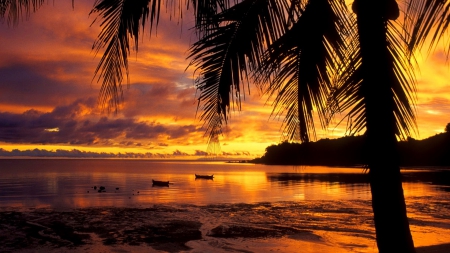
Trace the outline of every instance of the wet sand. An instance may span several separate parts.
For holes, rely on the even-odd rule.
[[[221,204],[201,206],[189,205],[156,205],[139,208],[87,208],[68,210],[38,209],[29,209],[25,210],[10,208],[0,210],[0,252],[164,252],[299,252],[312,253],[331,252],[335,253],[346,252],[377,252],[370,202],[362,200],[348,201],[322,201],[239,204]],[[430,219],[423,215],[414,215],[415,211],[411,209],[412,214],[411,227],[418,253],[450,252],[450,227],[448,214]]]

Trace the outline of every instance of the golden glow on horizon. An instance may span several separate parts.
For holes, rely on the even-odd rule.
[[[0,103],[0,109],[1,107],[0,113],[5,112],[13,113],[17,114],[21,114],[32,109],[35,110],[43,112],[49,112],[53,110],[54,108],[55,107],[45,106],[34,106],[33,108],[29,108],[31,107],[25,105],[21,106],[12,105],[8,104]]]
[[[65,145],[54,145],[48,144],[44,145],[26,144],[14,144],[0,143],[1,144],[0,148],[2,148],[8,151],[11,151],[15,149],[20,150],[24,150],[43,149],[51,151],[62,150],[67,150],[69,151],[75,149],[82,151],[89,152],[95,152],[102,153],[100,152],[111,153],[115,153],[113,154],[130,152],[137,153],[141,153],[152,152],[151,150],[147,150],[142,148],[134,148],[136,147],[131,148],[109,147],[91,147],[93,146],[87,147],[83,146]]]
[[[176,155],[181,158],[188,159],[195,156],[196,151],[206,151],[206,143],[190,145],[175,145],[165,146],[155,143],[145,147],[98,147],[88,146],[66,145],[54,145],[48,144],[44,145],[26,144],[14,144],[0,143],[0,148],[10,152],[13,150],[18,150],[22,151],[38,149],[40,150],[44,149],[48,151],[54,152],[58,150],[63,150],[67,151],[78,150],[84,152],[107,153],[117,154],[134,153],[142,154],[151,153],[156,156],[167,156],[168,158],[172,156],[174,152],[180,151],[188,155]],[[222,151],[225,155],[221,153],[213,156],[218,157],[230,157],[246,159],[251,159],[262,156],[267,145],[262,145],[254,144],[256,152],[251,152],[247,151],[251,148],[252,143],[245,143],[245,145],[236,147],[228,145],[224,146],[227,148],[222,147]],[[200,155],[198,156],[202,157],[205,155]]]

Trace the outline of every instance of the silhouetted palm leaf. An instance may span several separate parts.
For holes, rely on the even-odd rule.
[[[244,89],[243,80],[247,78],[249,67],[260,65],[260,58],[267,44],[271,42],[284,31],[284,23],[286,19],[282,8],[276,0],[246,0],[218,14],[210,22],[218,26],[211,26],[210,31],[206,32],[202,38],[191,46],[189,58],[192,58],[191,65],[195,65],[199,74],[196,85],[201,94],[198,99],[199,107],[202,111],[200,119],[205,122],[206,133],[209,137],[208,142],[217,141],[217,135],[221,134],[223,125],[227,122],[230,106],[235,105],[239,111],[241,107],[241,96],[244,96]]]
[[[36,11],[45,1],[43,0],[0,0],[0,19],[3,20],[6,18],[8,24],[17,25],[19,19],[23,17],[23,16],[27,16],[32,12]]]
[[[293,26],[270,46],[263,59],[264,63],[259,70],[257,76],[261,89],[266,91],[270,97],[275,95],[273,115],[280,116],[285,113],[284,124],[284,131],[287,135],[287,139],[308,142],[312,132],[315,137],[314,130],[313,110],[317,110],[321,125],[325,128],[327,119],[326,106],[327,99],[332,88],[332,76],[337,74],[341,63],[348,53],[343,34],[347,33],[348,25],[343,18],[347,11],[343,2],[339,1],[317,0],[307,2],[303,7],[300,3],[299,17],[294,16],[298,13],[293,12]]]
[[[400,30],[401,26],[396,25],[394,21],[389,21],[387,31],[388,49],[389,57],[393,63],[392,75],[389,83],[391,86],[391,98],[395,105],[393,108],[396,121],[394,129],[399,137],[404,138],[411,135],[411,130],[416,130],[415,116],[413,106],[415,99],[415,83],[414,68],[410,60],[412,56],[408,55],[406,37],[402,36],[406,34]],[[348,58],[346,70],[342,73],[339,85],[332,95],[334,101],[338,101],[339,111],[348,111],[347,117],[350,121],[348,132],[352,135],[365,129],[367,120],[365,100],[365,96],[362,90],[361,86],[364,81],[361,71],[362,61],[358,45],[352,56]],[[389,101],[380,101],[380,103],[389,103]]]
[[[407,32],[410,52],[412,52],[417,49],[421,49],[427,39],[431,32],[432,36],[430,42],[430,49],[434,47],[438,41],[440,41],[447,30],[450,22],[450,1],[446,0],[409,0],[405,14],[405,20],[404,27]],[[449,51],[450,44],[446,44],[446,47]]]
[[[150,14],[150,25],[152,28],[153,22],[158,21],[160,4],[160,0],[97,0],[91,13],[97,13],[102,19],[101,25],[103,28],[92,48],[97,52],[106,46],[105,51],[95,71],[95,76],[98,76],[98,80],[103,79],[99,97],[101,105],[106,105],[117,110],[122,94],[122,79],[125,74],[128,78],[128,55],[130,52],[130,38],[134,40],[134,48],[138,51],[138,41],[140,29],[144,27],[146,20]]]
[[[210,21],[214,19],[217,14],[230,8],[230,0],[191,0],[194,8],[195,23],[196,33],[197,31],[200,39],[202,37],[213,30],[218,24]]]

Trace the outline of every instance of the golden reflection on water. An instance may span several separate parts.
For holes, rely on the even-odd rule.
[[[168,187],[152,187],[151,183],[143,184],[136,184],[137,179],[151,182],[151,178],[143,175],[136,175],[127,177],[120,173],[113,173],[106,176],[99,174],[92,176],[92,181],[110,182],[105,193],[99,193],[90,186],[85,185],[84,190],[66,191],[67,195],[57,199],[57,205],[62,206],[88,207],[93,206],[119,206],[144,205],[162,203],[187,203],[196,204],[219,203],[249,203],[271,201],[331,200],[348,199],[354,199],[371,200],[370,188],[367,184],[358,186],[342,184],[335,182],[309,181],[311,182],[298,181],[285,184],[278,182],[269,182],[265,172],[240,172],[216,176],[213,180],[199,180],[187,175],[174,178],[173,184]],[[411,183],[405,182],[403,186],[406,198],[417,196],[434,196],[438,194],[432,186],[424,184]],[[59,194],[61,186],[56,176],[53,174],[47,177],[48,194]],[[119,186],[119,190],[114,189]],[[31,202],[35,205],[39,203]]]
[[[416,196],[420,194],[422,196],[433,196],[440,193],[436,191],[435,186],[434,185],[423,183],[423,184],[407,182],[402,183],[403,187],[405,198],[412,197]]]
[[[284,166],[272,166],[210,162],[161,162],[133,160],[38,160],[36,161],[17,161],[6,166],[0,176],[0,185],[3,191],[0,195],[0,206],[26,205],[35,206],[67,206],[78,207],[101,206],[135,206],[162,203],[187,203],[194,204],[227,203],[242,203],[315,200],[347,200],[356,199],[371,200],[370,188],[361,169],[341,168],[333,168],[321,166],[300,167]],[[412,180],[405,182],[403,186],[406,198],[421,196],[435,196],[441,192],[430,184]],[[151,179],[171,181],[170,187],[152,187]],[[214,174],[214,180],[195,180],[196,174]],[[94,186],[106,186],[106,192],[100,193],[93,189]]]

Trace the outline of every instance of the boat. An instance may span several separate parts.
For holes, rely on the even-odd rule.
[[[169,181],[160,181],[154,180],[152,179],[153,186],[167,186],[168,188],[169,184]]]
[[[195,174],[195,178],[198,179],[213,179],[214,177],[214,175],[201,175]]]

